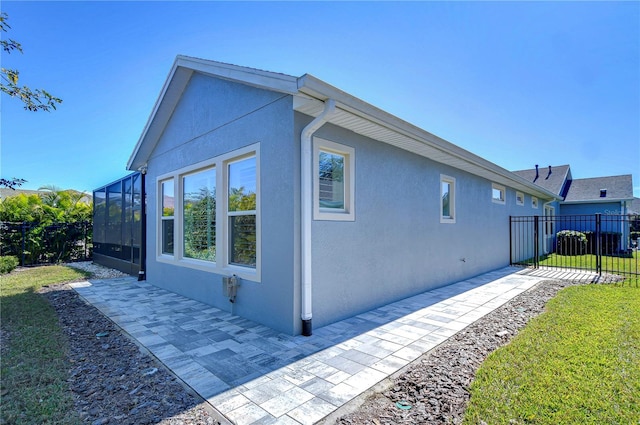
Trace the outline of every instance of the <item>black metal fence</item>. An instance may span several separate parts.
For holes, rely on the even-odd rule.
[[[50,264],[69,261],[79,261],[90,260],[92,256],[92,224],[88,222],[66,223],[55,224],[46,226],[38,223],[22,223],[0,222],[0,255],[5,256],[11,255],[18,258],[21,266],[29,266],[41,264]]]
[[[638,218],[634,216],[593,214],[593,215],[547,216],[510,216],[510,264],[515,265],[523,265],[536,268],[545,267],[585,270],[603,275],[603,273],[637,278],[640,274],[640,265],[637,234]]]

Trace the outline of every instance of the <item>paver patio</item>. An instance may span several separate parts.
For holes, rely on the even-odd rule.
[[[528,275],[524,269],[507,267],[393,303],[315,330],[310,337],[286,335],[246,319],[132,278],[93,280],[71,284],[78,294],[108,317],[145,347],[182,380],[231,422],[237,424],[313,424],[405,366],[462,329],[546,278],[542,275]]]

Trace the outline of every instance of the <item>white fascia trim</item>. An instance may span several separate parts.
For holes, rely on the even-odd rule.
[[[144,127],[140,137],[127,163],[127,169],[132,170],[136,169],[147,162],[148,157],[137,160],[141,149],[146,142],[151,139],[155,139],[154,146],[160,136],[179,99],[191,76],[193,71],[185,69],[179,69],[176,59],[166,79],[158,97]]]
[[[612,203],[629,201],[633,201],[633,198],[598,198],[589,200],[571,201],[561,201],[560,203],[561,205],[576,204],[591,204]]]
[[[297,78],[289,75],[267,71],[220,62],[181,55],[178,55],[176,59],[177,65],[194,71],[232,81],[234,81],[270,90],[293,94],[297,94]]]
[[[527,188],[526,192],[532,193],[542,198],[549,198],[555,200],[561,200],[558,196],[495,164],[441,138],[401,119],[345,92],[309,74],[305,74],[298,79],[298,91],[322,100],[335,99],[339,108],[365,119],[411,138],[440,151],[456,159],[464,161],[490,172],[516,184]]]

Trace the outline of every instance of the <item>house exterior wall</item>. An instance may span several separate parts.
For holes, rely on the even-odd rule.
[[[619,249],[623,250],[627,249],[630,230],[629,222],[626,216],[626,209],[623,202],[601,202],[597,203],[589,203],[561,204],[561,216],[584,216],[584,219],[562,220],[559,221],[559,230],[575,230],[583,232],[592,232],[596,230],[595,217],[596,214],[601,214],[600,220],[601,224],[600,228],[601,232],[616,233],[620,234],[620,244]]]
[[[258,322],[287,333],[298,333],[299,311],[296,307],[298,249],[295,242],[299,239],[294,195],[297,191],[295,175],[299,167],[299,148],[293,134],[292,97],[194,73],[148,162],[147,183],[147,279],[149,283]],[[261,267],[258,281],[242,279],[235,302],[231,303],[222,293],[222,277],[232,273],[219,270],[204,270],[164,261],[158,251],[159,179],[185,168],[252,145],[259,146],[258,169],[261,243],[258,249]],[[216,191],[226,190],[218,180]]]
[[[147,205],[147,279],[149,283],[291,334],[301,333],[300,304],[300,133],[313,118],[293,111],[292,96],[194,73],[148,160],[146,181]],[[539,199],[537,208],[532,207],[530,194],[525,193],[523,205],[516,205],[516,191],[506,186],[504,203],[492,202],[492,181],[474,175],[327,123],[314,134],[313,144],[320,138],[355,150],[355,211],[352,220],[336,221],[314,218],[312,225],[313,327],[322,326],[387,303],[509,265],[509,215],[543,215],[545,199]],[[193,262],[160,254],[161,181],[172,177],[177,186],[181,176],[214,162],[219,169],[224,160],[248,147],[258,150],[258,271],[254,277],[239,274],[241,282],[234,304],[222,292],[222,278],[234,272],[223,264],[213,267],[195,267]],[[443,177],[454,180],[455,219],[444,223],[441,216],[441,181]],[[216,191],[225,191],[224,181],[217,181]],[[225,249],[223,240],[216,249]],[[176,196],[176,207],[182,201]]]
[[[530,195],[525,193],[524,206],[515,205],[516,192],[507,187],[505,204],[492,202],[492,182],[431,160],[331,125],[325,125],[315,133],[315,137],[355,148],[355,217],[353,221],[336,221],[314,220],[312,224],[313,326],[321,326],[415,294],[474,276],[509,264],[509,215],[542,215],[543,200],[539,200],[537,209],[532,208]],[[440,188],[442,175],[455,178],[455,223],[441,223]],[[298,115],[297,132],[310,118]]]

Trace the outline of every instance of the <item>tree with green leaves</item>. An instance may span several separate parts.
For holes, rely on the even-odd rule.
[[[12,97],[17,98],[23,102],[25,110],[34,111],[49,111],[52,109],[56,110],[56,105],[62,103],[61,99],[52,95],[44,89],[37,89],[33,90],[25,85],[22,86],[18,85],[19,75],[19,71],[15,69],[11,69],[2,67],[0,70],[0,90],[4,93]],[[0,40],[3,51],[9,54],[14,51],[24,53],[21,44],[11,38]],[[3,11],[0,15],[0,32],[7,32],[11,28],[7,22],[8,18],[8,14]]]

